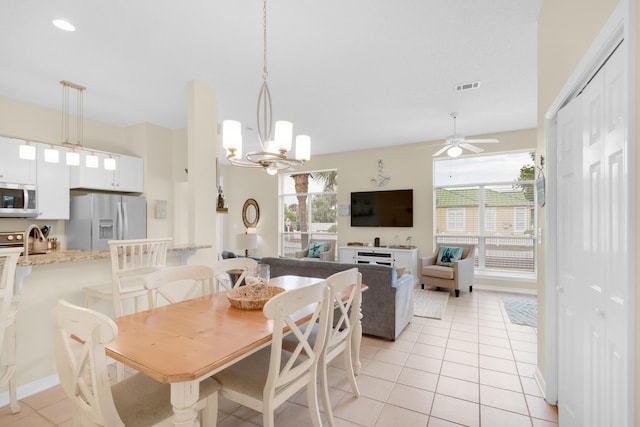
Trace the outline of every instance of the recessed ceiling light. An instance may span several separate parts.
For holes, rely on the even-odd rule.
[[[75,31],[75,26],[68,22],[68,21],[60,19],[53,19],[52,22],[54,26],[62,30],[71,32]]]

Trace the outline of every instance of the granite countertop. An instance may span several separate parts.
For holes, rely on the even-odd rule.
[[[110,258],[110,250],[93,251],[71,250],[56,250],[41,254],[28,255],[28,261],[21,255],[18,261],[18,266],[30,266],[70,262],[85,260],[92,260]],[[200,249],[212,248],[212,245],[192,244],[184,244],[182,245],[173,245],[168,247],[168,253],[190,251]]]

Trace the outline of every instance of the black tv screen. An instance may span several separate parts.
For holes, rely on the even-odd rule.
[[[357,192],[351,192],[351,227],[413,227],[413,190],[400,190]]]

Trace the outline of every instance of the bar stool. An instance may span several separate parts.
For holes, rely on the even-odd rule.
[[[165,268],[168,245],[172,238],[157,238],[153,239],[113,240],[108,242],[111,251],[112,283],[85,288],[85,306],[90,309],[95,299],[112,300],[115,318],[123,315],[123,299],[134,298],[135,311],[138,311],[137,297],[146,297],[147,292],[144,286],[144,278],[148,274]]]

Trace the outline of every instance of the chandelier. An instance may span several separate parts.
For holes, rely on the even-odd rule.
[[[243,160],[242,153],[242,139],[240,122],[233,120],[224,120],[222,125],[223,145],[227,153],[227,158],[232,165],[245,167],[262,168],[272,175],[281,170],[291,170],[296,166],[300,166],[310,159],[310,137],[306,135],[296,135],[296,157],[288,157],[287,152],[291,150],[293,129],[292,123],[287,121],[276,121],[274,126],[272,114],[272,103],[271,96],[267,82],[268,73],[267,64],[267,0],[263,1],[263,82],[259,92],[257,106],[257,132],[262,151],[248,152]]]

